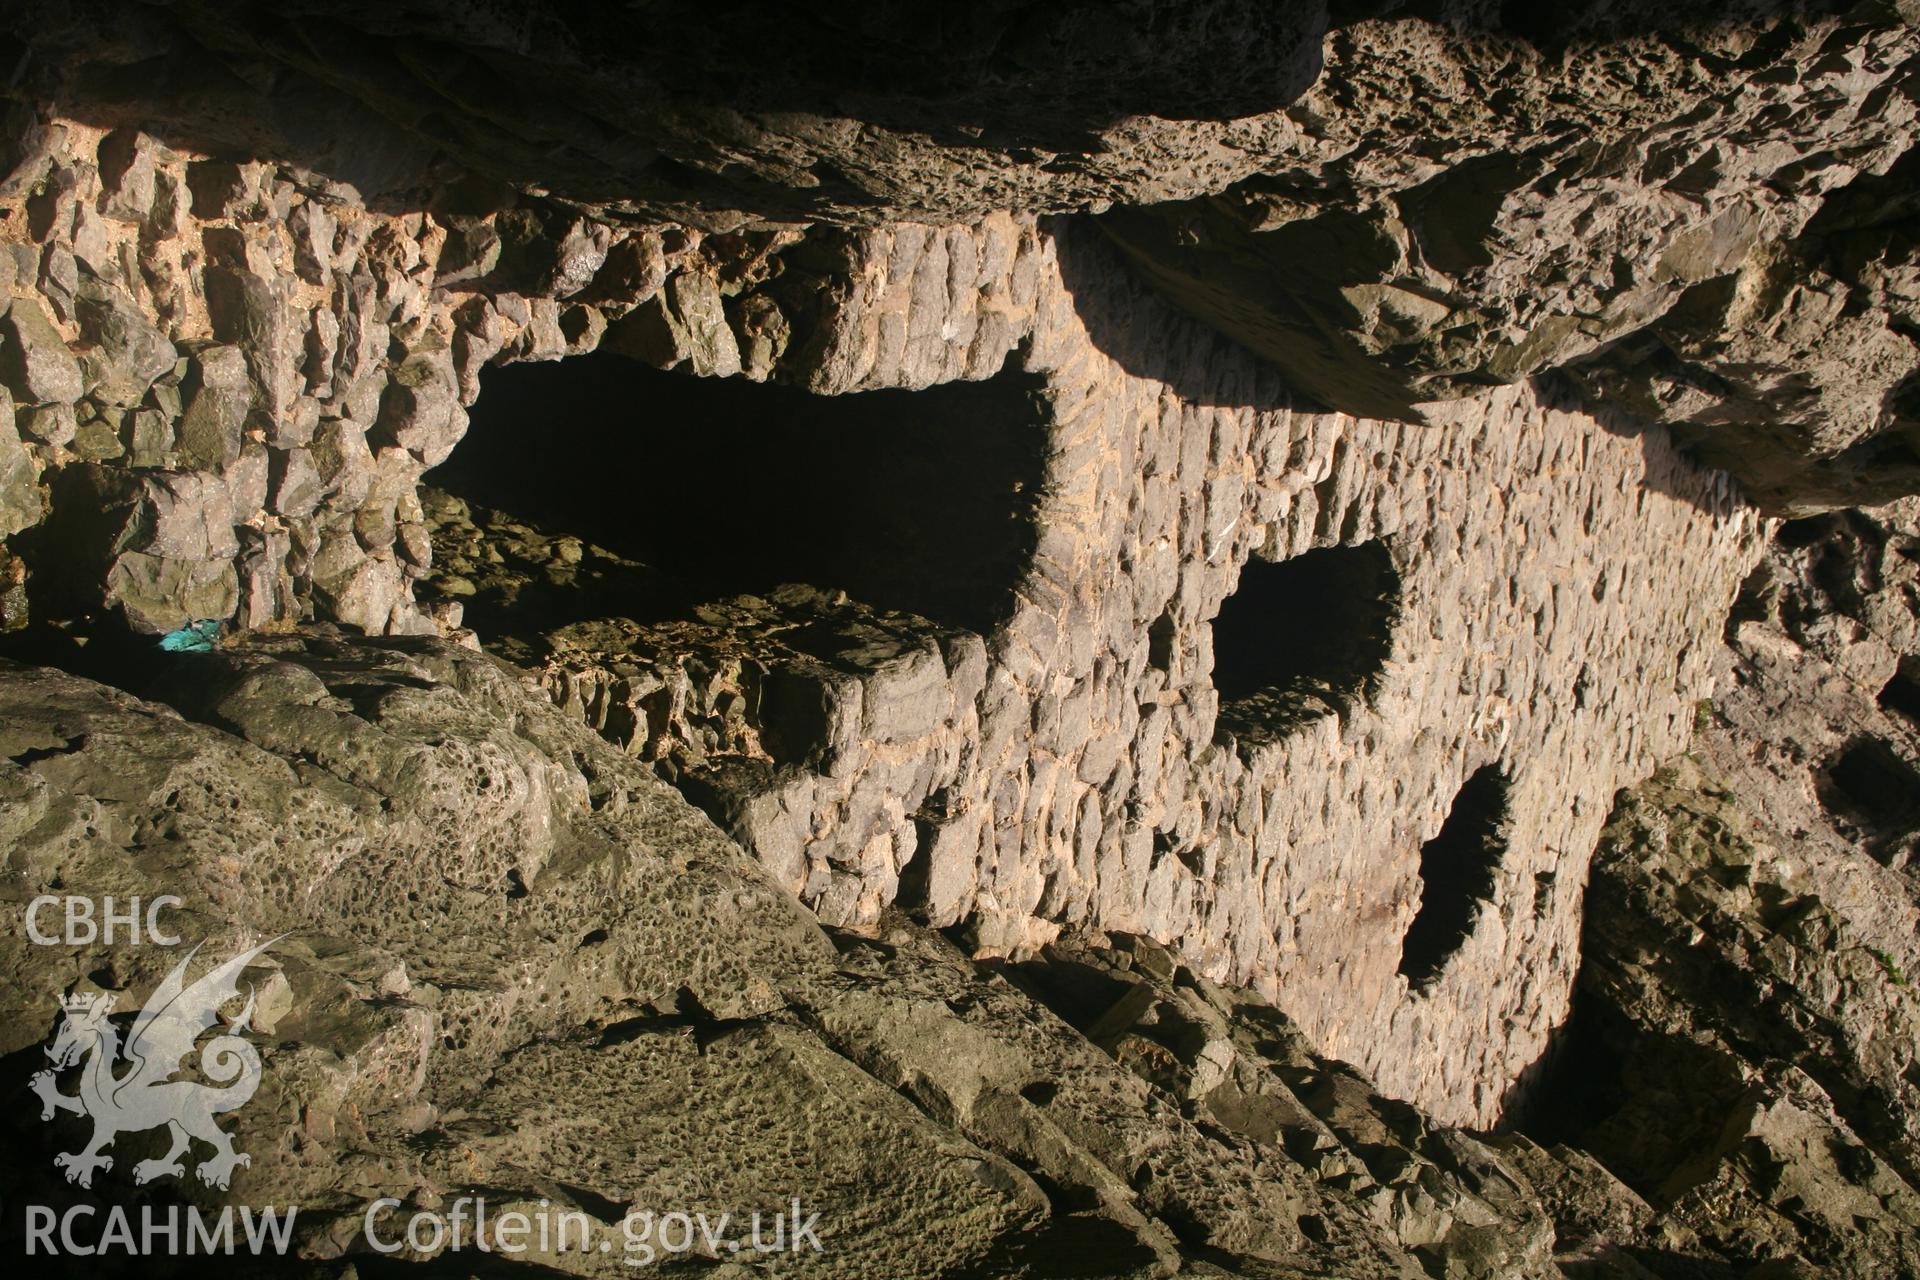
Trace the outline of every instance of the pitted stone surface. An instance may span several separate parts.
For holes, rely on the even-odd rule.
[[[1669,424],[1708,461],[1739,476],[1753,501],[1782,514],[1888,500],[1913,490],[1911,380],[1916,369],[1912,182],[1916,117],[1909,85],[1920,54],[1911,12],[1887,5],[1832,13],[1811,5],[1750,6],[1737,18],[1691,6],[1657,16],[1613,4],[1500,10],[1504,33],[1449,5],[1426,22],[1390,12],[1346,25],[1328,37],[1324,75],[1287,115],[1301,126],[1282,163],[1202,199],[1119,207],[1099,222],[1167,296],[1276,362],[1293,384],[1331,409],[1419,421],[1423,405],[1561,369],[1591,407]]]
[[[1424,1259],[1473,1278],[1542,1276],[1550,1238],[1524,1179],[1492,1151],[1380,1097],[1349,1069],[1314,1056],[1281,1014],[1192,974],[1156,943],[1129,937],[1064,948],[1016,969],[980,969],[940,934],[891,912],[867,937],[833,936],[669,786],[548,701],[525,672],[435,639],[362,640],[313,631],[153,659],[141,673],[157,702],[47,668],[0,665],[0,837],[19,902],[45,892],[181,897],[167,925],[214,958],[283,934],[246,980],[258,996],[248,1034],[264,1061],[260,1092],[228,1122],[251,1163],[197,1204],[299,1205],[290,1274],[337,1278],[370,1259],[366,1207],[382,1195],[401,1202],[379,1231],[478,1193],[490,1213],[577,1214],[613,1251],[541,1246],[497,1261],[587,1275],[630,1275],[621,1222],[628,1212],[732,1214],[743,1239],[749,1213],[817,1213],[820,1248],[763,1260],[795,1275],[1056,1277],[1075,1267],[1105,1276],[1419,1277]],[[182,952],[164,946],[33,945],[17,910],[2,929],[5,1050],[34,1056],[59,993],[109,993],[133,1010]],[[9,1114],[8,1201],[67,1203],[50,1157],[80,1136],[23,1106]],[[126,1149],[93,1191],[128,1194]],[[690,1250],[713,1265],[732,1258],[722,1241]]]
[[[1759,526],[1722,478],[1690,467],[1658,432],[1626,437],[1518,388],[1435,410],[1438,430],[1286,410],[1267,370],[1118,277],[1104,292],[1064,287],[1055,255],[1101,252],[1072,237],[1042,242],[1036,327],[1025,367],[1044,376],[1053,411],[1035,557],[1010,621],[984,639],[893,640],[895,657],[828,699],[825,757],[779,762],[742,737],[686,775],[728,827],[831,923],[866,924],[904,891],[938,925],[968,921],[984,953],[1026,955],[1070,922],[1146,933],[1169,943],[1212,978],[1255,985],[1283,1003],[1323,1047],[1447,1118],[1486,1122],[1563,1017],[1578,953],[1579,888],[1613,792],[1685,745],[1696,700],[1710,692],[1718,621],[1759,548]],[[1384,539],[1402,581],[1389,656],[1371,701],[1252,748],[1221,739],[1208,626],[1248,555],[1279,559],[1319,546]],[[1416,996],[1397,971],[1401,942],[1420,900],[1417,860],[1469,773],[1492,763],[1508,774],[1513,816],[1493,898],[1435,986]],[[616,673],[621,633],[636,653],[751,654],[750,668],[808,681],[807,665],[764,645],[769,619],[751,606],[677,627],[551,636],[555,694],[646,755],[661,755],[664,718],[612,705],[667,697]],[[1158,360],[1189,371],[1180,387],[1130,371]],[[1149,631],[1159,618],[1171,624],[1169,651],[1156,662]],[[877,362],[874,380],[905,376]]]
[[[624,337],[664,279],[704,280],[728,306],[695,306],[692,283],[666,299],[677,321],[652,337],[651,362],[719,374],[699,325],[765,332],[767,305],[793,317],[792,339],[761,373],[832,393],[987,377],[1010,359],[1042,380],[1051,415],[1034,553],[1010,621],[985,636],[923,637],[868,659],[823,712],[829,748],[813,761],[748,752],[678,776],[830,923],[866,924],[907,888],[936,924],[969,921],[984,952],[1025,955],[1069,923],[1140,931],[1174,944],[1208,975],[1282,994],[1308,1033],[1448,1119],[1486,1121],[1566,1009],[1582,870],[1609,795],[1683,745],[1693,701],[1708,692],[1708,641],[1753,551],[1754,526],[1724,481],[1684,464],[1657,431],[1629,438],[1519,387],[1433,409],[1430,429],[1291,410],[1272,370],[1139,288],[1096,234],[1001,213],[973,225],[707,237],[688,229],[625,230],[600,251],[578,228],[505,213],[478,222],[367,213],[311,176],[269,166],[227,170],[142,140],[65,125],[49,143],[48,165],[70,181],[32,250],[45,260],[84,247],[92,297],[147,300],[182,356],[119,421],[129,456],[90,463],[45,440],[26,445],[57,498],[37,582],[51,617],[113,609],[150,632],[218,616],[257,626],[312,616],[401,634],[454,626],[412,599],[433,558],[417,478],[455,446],[484,360],[557,357]],[[1403,581],[1389,657],[1373,702],[1264,746],[1221,741],[1208,627],[1245,559],[1383,539]],[[1400,942],[1420,899],[1416,860],[1467,774],[1495,762],[1511,775],[1515,821],[1494,897],[1449,973],[1416,998],[1395,971]],[[519,237],[520,257],[589,244],[522,287],[559,294],[434,285],[455,240],[490,228]],[[122,151],[146,158],[157,184],[144,223],[95,218],[141,169],[118,166]],[[104,421],[159,362],[141,358],[78,405],[89,422]],[[103,525],[76,494],[122,492],[127,521]],[[192,189],[191,210],[161,196]]]
[[[213,220],[275,205],[269,159],[328,174],[369,205],[431,210],[448,239],[440,279],[465,288],[590,302],[646,282],[619,345],[705,374],[766,376],[822,299],[802,290],[747,301],[710,274],[663,271],[663,245],[629,231],[668,219],[722,234],[798,236],[801,225],[968,224],[1003,213],[1094,213],[1171,298],[1271,358],[1326,408],[1416,420],[1422,403],[1559,371],[1596,407],[1665,423],[1779,514],[1887,500],[1915,490],[1914,77],[1920,58],[1912,0],[1719,0],[1673,7],[1644,0],[1586,0],[1547,7],[1469,0],[1263,5],[1242,0],[1132,1],[1066,9],[1011,0],[985,11],[908,17],[890,0],[859,0],[820,16],[749,3],[720,28],[677,5],[601,13],[533,2],[513,23],[473,5],[293,6],[269,23],[210,4],[27,5],[21,71],[7,86],[25,123],[15,188],[34,194],[36,224],[59,225],[87,185],[48,158],[48,104],[115,137],[93,162],[115,188],[72,233],[82,259],[155,202]],[[283,388],[298,334],[275,318],[276,290],[226,244],[206,276],[223,332],[263,334]],[[182,185],[129,140],[138,128],[208,156]],[[331,213],[297,212],[299,269],[320,285]],[[64,320],[81,285],[74,257],[31,265]],[[601,312],[567,308],[557,336],[568,346],[598,341]],[[183,82],[145,76],[141,62],[193,65]],[[835,271],[824,293],[858,293],[860,272]],[[934,262],[913,287],[939,288]]]
[[[1164,1275],[1796,1274],[1914,1269],[1913,875],[1920,862],[1920,670],[1911,510],[1787,524],[1756,577],[1765,521],[1920,488],[1914,458],[1914,5],[1745,2],[1702,13],[1648,2],[1259,5],[996,6],[905,26],[889,4],[804,16],[418,6],[285,6],[271,21],[190,0],[172,6],[29,5],[0,150],[0,622],[12,650],[157,695],[147,703],[50,670],[0,669],[0,829],[25,887],[193,890],[193,923],[223,946],[293,929],[271,988],[274,1104],[248,1120],[255,1190],[312,1194],[315,1257],[343,1250],[369,1188],[432,1204],[471,1181],[613,1221],[628,1203],[727,1209],[805,1183],[841,1215],[840,1275]],[[713,588],[532,518],[422,488],[461,448],[489,366],[599,351],[715,387],[928,407],[966,381],[1001,441],[1026,432],[1044,475],[970,466],[950,448],[851,472],[950,542],[979,617],[809,580]],[[1365,609],[1286,600],[1353,658],[1247,683],[1215,620],[1258,596],[1259,565],[1315,554],[1367,557]],[[1521,1118],[1581,1042],[1644,1060],[1625,1106],[1601,1097],[1572,1148],[1435,1128]],[[31,1054],[47,990],[143,991],[158,961],[30,952],[14,935],[7,1046]],[[751,446],[690,466],[602,467],[591,443],[572,460],[619,512],[672,486],[717,497],[689,536],[722,529]],[[992,555],[915,496],[994,487]],[[161,658],[154,636],[224,622],[216,653]],[[741,1082],[799,1099],[810,1124],[780,1131],[781,1106]],[[614,395],[583,418],[617,432],[629,405]],[[835,54],[871,55],[829,94]],[[886,572],[937,574],[904,549]]]

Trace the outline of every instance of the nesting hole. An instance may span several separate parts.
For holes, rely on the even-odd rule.
[[[1506,851],[1509,820],[1509,781],[1496,765],[1487,765],[1470,776],[1460,789],[1439,832],[1422,847],[1420,858],[1421,902],[1404,938],[1399,971],[1417,991],[1429,988],[1472,934],[1482,909],[1492,903],[1498,869]]]
[[[1213,623],[1214,683],[1221,699],[1218,736],[1235,738],[1244,748],[1278,740],[1325,715],[1343,714],[1374,694],[1391,649],[1392,630],[1398,616],[1401,582],[1386,543],[1377,540],[1355,545],[1317,549],[1281,562],[1250,560]]]

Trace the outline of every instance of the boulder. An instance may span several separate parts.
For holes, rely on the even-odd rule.
[[[373,436],[379,441],[399,445],[427,468],[446,460],[468,425],[450,355],[445,349],[415,352],[395,367],[382,398]]]
[[[76,295],[76,313],[82,341],[81,360],[89,395],[100,404],[131,407],[140,404],[152,382],[173,369],[177,354],[172,344],[133,299],[120,289],[90,275],[82,279]]]
[[[34,456],[25,448],[15,427],[11,401],[4,389],[0,389],[0,538],[5,538],[39,523],[43,515],[43,501],[38,485],[40,467]]]
[[[253,404],[253,392],[245,351],[234,345],[213,345],[193,353],[182,389],[186,404],[177,430],[177,449],[184,462],[197,467],[220,471],[240,457],[244,426]]]
[[[19,404],[27,406],[77,402],[86,388],[80,365],[36,298],[15,299],[0,316],[0,377]]]

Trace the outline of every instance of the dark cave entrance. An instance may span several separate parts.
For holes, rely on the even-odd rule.
[[[517,363],[485,369],[466,438],[426,481],[464,499],[637,560],[653,572],[617,612],[645,621],[681,614],[692,604],[795,582],[840,591],[870,606],[919,614],[938,622],[984,632],[1005,619],[1034,547],[1033,513],[1043,476],[1049,414],[1039,378],[1012,367],[985,381],[952,383],[921,391],[886,390],[827,397],[735,378],[707,378],[660,371],[614,353],[602,352],[546,363]]]
[[[1815,792],[1831,818],[1880,863],[1898,868],[1911,860],[1908,837],[1920,823],[1920,774],[1882,739],[1862,735],[1848,743],[1816,780]]]
[[[1421,904],[1404,938],[1399,971],[1418,992],[1430,987],[1471,934],[1482,908],[1491,904],[1495,889],[1495,875],[1506,850],[1509,781],[1496,764],[1478,769],[1461,787],[1439,832],[1421,848],[1419,870],[1422,888]]]
[[[1909,730],[1920,730],[1920,666],[1911,657],[1902,660],[1895,674],[1877,694],[1877,703],[1885,711],[1902,719]]]
[[[1389,550],[1382,541],[1317,549],[1283,561],[1252,560],[1243,568],[1237,590],[1223,604],[1212,625],[1215,685],[1221,700],[1217,737],[1233,736],[1245,748],[1279,740],[1315,718],[1346,712],[1373,692],[1389,655],[1401,584]]]

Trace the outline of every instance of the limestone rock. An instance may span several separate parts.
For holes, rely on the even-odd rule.
[[[178,559],[129,550],[115,557],[106,574],[103,604],[119,608],[130,628],[151,635],[166,633],[199,621],[231,617],[239,605],[236,566],[229,560]]]
[[[90,276],[82,281],[77,295],[76,310],[82,341],[88,348],[81,355],[89,395],[103,405],[138,406],[153,382],[173,369],[177,356],[173,346],[134,301],[123,291]]]
[[[1550,1129],[1598,1157],[1654,1210],[1646,1225],[1691,1255],[1791,1274],[1897,1275],[1915,1269],[1914,1224],[1920,1217],[1913,969],[1919,963],[1920,897],[1914,890],[1916,702],[1907,691],[1920,648],[1920,617],[1913,606],[1915,511],[1911,501],[1878,512],[1822,516],[1784,525],[1743,592],[1728,629],[1730,686],[1699,710],[1692,752],[1650,782],[1622,796],[1594,864],[1579,1011],[1525,1099]]]
[[[193,162],[188,168],[187,184],[191,194],[194,215],[206,219],[222,219],[243,216],[250,212],[259,198],[265,167],[256,163],[239,163],[217,158]]]
[[[155,161],[157,147],[153,140],[137,129],[126,128],[113,131],[102,139],[97,154],[102,190],[99,208],[107,217],[132,224],[145,224],[151,216],[156,196]]]
[[[1691,43],[1654,24],[1605,36],[1485,31],[1472,24],[1382,18],[1355,23],[1330,42],[1327,69],[1302,104],[1290,162],[1205,199],[1118,210],[1100,220],[1145,277],[1177,302],[1272,360],[1319,403],[1357,414],[1421,420],[1421,405],[1564,367],[1589,403],[1674,425],[1770,510],[1790,512],[1887,499],[1912,490],[1898,453],[1911,424],[1896,395],[1915,367],[1911,292],[1881,284],[1906,272],[1912,212],[1886,197],[1912,167],[1913,110],[1889,88],[1920,53],[1907,27],[1853,28],[1853,58],[1830,59],[1832,20],[1782,15]],[[1391,141],[1411,131],[1424,140],[1416,153]]]
[[[1898,1274],[1915,1270],[1914,866],[1920,857],[1920,519],[1907,507],[1775,526],[1762,519],[1920,489],[1914,453],[1913,5],[1756,2],[1698,12],[1636,0],[1571,5],[1139,3],[955,11],[618,8],[423,6],[34,4],[19,24],[0,166],[0,622],[5,650],[65,669],[0,667],[0,841],[24,893],[190,890],[186,921],[217,950],[289,930],[288,951],[255,975],[271,1087],[237,1125],[256,1161],[229,1192],[303,1200],[302,1267],[337,1280],[371,1194],[429,1207],[470,1185],[615,1225],[630,1207],[754,1207],[776,1181],[820,1200],[840,1250],[792,1269],[826,1275],[1407,1276]],[[6,932],[9,1052],[38,1056],[53,992],[148,992],[166,961],[89,945],[36,951]],[[489,420],[518,374],[605,377],[589,411],[535,397],[521,421]],[[503,456],[499,497],[423,490],[429,468],[469,479]],[[225,621],[211,653],[163,652],[154,633]],[[539,1268],[618,1275],[623,1260],[562,1252]]]
[[[276,454],[270,501],[276,514],[294,517],[309,515],[325,496],[325,483],[308,450],[296,449]]]
[[[543,7],[532,16],[552,38],[535,49],[474,13],[450,22],[437,6],[408,3],[348,14],[309,4],[280,14],[293,28],[310,23],[334,36],[327,76],[306,73],[315,51],[276,22],[251,22],[203,5],[136,21],[137,43],[49,4],[36,4],[24,23],[50,82],[79,74],[124,84],[126,63],[160,55],[222,71],[203,93],[148,103],[148,128],[177,119],[213,154],[270,154],[352,182],[368,197],[428,185],[445,155],[476,172],[659,218],[698,210],[724,230],[758,217],[797,222],[824,215],[882,222],[885,213],[955,220],[1009,206],[1069,210],[1097,201],[1170,199],[1219,186],[1255,166],[1254,148],[1274,146],[1294,131],[1278,114],[1318,72],[1327,19],[1319,7],[1281,10],[1240,0],[1211,0],[1198,6],[1143,3],[1109,11],[1011,9],[932,24],[887,4],[860,4],[832,23],[793,23],[784,7],[756,4],[722,33],[705,13],[687,7],[642,15]],[[222,158],[193,165],[194,213],[207,219],[247,213],[258,199],[259,177],[251,166]],[[445,92],[449,77],[505,57],[545,88],[503,110]],[[297,124],[318,111],[336,124],[322,136]],[[848,41],[875,50],[872,61],[847,62]],[[375,52],[403,46],[411,52],[403,63]]]
[[[980,972],[939,935],[896,918],[878,938],[834,940],[666,784],[543,699],[503,663],[431,640],[353,641],[322,632],[143,661],[152,703],[53,670],[0,666],[0,784],[16,802],[4,838],[33,891],[155,893],[148,841],[182,837],[163,886],[182,899],[169,924],[215,957],[277,937],[256,972],[264,1084],[232,1120],[234,1144],[252,1157],[214,1202],[297,1202],[301,1254],[340,1258],[373,1198],[437,1186],[484,1186],[494,1210],[548,1198],[613,1232],[629,1210],[769,1209],[795,1198],[818,1215],[823,1252],[792,1257],[799,1273],[843,1276],[1056,1275],[1070,1262],[1116,1276],[1162,1276],[1204,1256],[1228,1275],[1421,1276],[1402,1226],[1378,1222],[1363,1164],[1411,1160],[1439,1201],[1405,1180],[1392,1195],[1463,1225],[1416,1249],[1470,1276],[1541,1274],[1530,1261],[1496,1271],[1468,1264],[1467,1228],[1504,1241],[1536,1237],[1538,1213],[1490,1195],[1484,1169],[1507,1168],[1491,1150],[1439,1131],[1385,1140],[1393,1108],[1357,1088],[1332,1110],[1311,1082],[1328,1070],[1282,1021],[1165,964],[1069,949],[1022,971]],[[0,990],[9,1051],[35,1044],[50,991],[103,989],[140,1001],[181,953],[162,947],[32,948],[16,933]],[[1079,1029],[1085,1019],[1162,1038],[1224,1098],[1223,1069],[1294,1115],[1291,1129],[1197,1123],[1171,1091]],[[68,1136],[21,1113],[7,1195],[54,1194],[51,1155]],[[625,1274],[621,1259],[587,1252],[583,1274]],[[1175,1012],[1213,1032],[1198,1060]],[[1307,1134],[1326,1144],[1315,1171],[1293,1159]],[[98,1173],[94,1190],[117,1196],[128,1169]],[[87,816],[110,801],[117,822],[90,835]]]
[[[304,351],[304,313],[291,302],[289,282],[274,274],[262,274],[243,263],[210,265],[202,276],[212,336],[245,352],[255,391],[255,404],[272,430],[276,445],[304,444],[296,399],[303,384],[298,371]]]
[[[1720,610],[1759,549],[1758,528],[1724,488],[1652,438],[1625,440],[1591,419],[1512,390],[1445,409],[1455,430],[1392,426],[1286,409],[1269,371],[1116,273],[1096,287],[1097,235],[1042,239],[1023,257],[1014,226],[982,224],[968,251],[922,229],[867,241],[876,273],[836,312],[834,365],[886,387],[966,364],[959,319],[990,302],[1039,313],[1021,364],[952,401],[927,392],[912,458],[898,463],[914,508],[898,527],[944,533],[896,561],[906,579],[984,575],[996,591],[977,614],[890,618],[773,580],[700,610],[636,566],[617,570],[589,546],[576,567],[560,562],[561,529],[522,518],[436,545],[434,563],[458,581],[467,626],[552,669],[551,691],[622,744],[660,762],[830,923],[862,926],[903,895],[939,926],[970,924],[982,955],[1026,955],[1072,924],[1162,937],[1208,977],[1288,992],[1288,1012],[1330,1050],[1451,1122],[1490,1121],[1506,1088],[1462,1082],[1520,1073],[1545,1046],[1573,984],[1579,868],[1618,786],[1681,749],[1709,680]],[[1241,731],[1254,710],[1226,696],[1214,634],[1224,603],[1268,568],[1339,550],[1388,560],[1397,606],[1361,614],[1342,646],[1383,650],[1375,693],[1259,734]],[[1516,816],[1492,890],[1464,896],[1467,940],[1437,985],[1416,990],[1401,964],[1422,899],[1420,860],[1471,774],[1500,765]],[[937,499],[988,452],[990,423],[1046,444],[1050,463],[1036,502],[993,521],[1034,530],[1032,546],[952,562]],[[572,614],[526,628],[510,617],[513,595],[550,601],[578,581]],[[1506,496],[1500,504],[1452,506],[1438,496],[1469,474]],[[1358,578],[1337,573],[1314,617],[1340,617]],[[1659,570],[1628,572],[1614,560],[1618,538],[1659,558]],[[1171,352],[1184,352],[1178,400],[1158,378]],[[951,404],[952,455],[936,448],[940,404]],[[513,481],[531,486],[544,461],[522,452]],[[1324,884],[1338,911],[1282,885]],[[996,491],[1034,482],[1018,467],[987,482]],[[1566,731],[1560,710],[1578,689],[1586,712]],[[1457,1035],[1457,1059],[1431,1052],[1437,1037]],[[586,479],[567,469],[564,490],[580,502]],[[1471,634],[1459,652],[1423,638]],[[870,449],[890,457],[891,418]],[[1264,410],[1224,407],[1267,394]]]
[[[171,420],[158,408],[142,407],[131,412],[123,419],[124,435],[129,465],[139,468],[164,467],[173,444],[173,429]]]
[[[1844,15],[1828,4],[1719,5],[1700,17],[1599,0],[1541,18],[1484,3],[1339,6],[1279,13],[1224,0],[1169,15],[1143,3],[1101,17],[980,18],[927,45],[902,37],[887,5],[860,5],[846,23],[886,52],[853,79],[837,57],[846,32],[766,20],[752,41],[719,43],[703,23],[667,16],[543,14],[555,41],[532,54],[483,21],[448,24],[416,6],[314,19],[340,35],[328,75],[309,76],[297,41],[190,5],[142,22],[141,54],[225,67],[232,98],[148,100],[153,126],[211,147],[300,158],[302,171],[353,170],[357,197],[429,186],[433,154],[451,153],[506,183],[462,179],[448,202],[438,279],[541,297],[587,297],[609,288],[650,309],[626,338],[659,362],[768,375],[746,316],[730,341],[696,298],[659,302],[645,240],[615,225],[670,218],[744,236],[762,219],[884,226],[906,219],[968,223],[1005,211],[1099,211],[1146,276],[1191,310],[1278,362],[1299,390],[1338,410],[1415,420],[1424,404],[1522,378],[1564,374],[1589,402],[1671,425],[1773,511],[1809,511],[1911,492],[1911,224],[1912,108],[1897,86],[1918,52],[1898,5]],[[77,164],[55,156],[68,135],[35,125],[41,224],[61,229],[38,268],[49,302],[66,307],[75,255],[105,248],[76,192],[88,181],[121,219],[145,204],[145,177],[190,188],[197,217],[224,225],[267,213],[269,180],[261,161],[198,159],[176,180],[144,133],[122,128]],[[125,48],[71,15],[51,13],[36,27],[41,96],[60,99],[70,77],[117,83]],[[526,58],[549,92],[502,118],[446,99],[440,76],[495,57]],[[299,278],[324,286],[335,253],[325,234],[365,235],[308,200],[289,210]],[[324,140],[266,122],[302,117],[279,94],[326,98],[343,128]],[[359,52],[399,43],[411,50],[404,69]],[[752,86],[751,94],[714,97],[716,84]],[[565,50],[630,50],[600,61]]]
[[[1587,1058],[1542,1087],[1586,1091],[1603,1101],[1597,1117],[1568,1131],[1656,1204],[1702,1250],[1745,1262],[1794,1262],[1834,1274],[1896,1274],[1913,1269],[1920,1202],[1916,1179],[1912,1086],[1902,1075],[1911,1057],[1913,1010],[1899,982],[1912,953],[1911,932],[1885,933],[1887,915],[1914,917],[1912,897],[1860,910],[1851,881],[1867,871],[1803,844],[1790,854],[1753,826],[1727,791],[1690,763],[1632,795],[1617,815],[1597,865],[1588,929],[1595,944],[1585,978],[1596,1006],[1565,1051]]]
[[[375,429],[376,436],[408,451],[425,468],[446,460],[468,424],[449,356],[444,350],[414,353],[396,368],[383,396]]]
[[[351,511],[364,502],[371,490],[375,473],[374,458],[363,430],[350,421],[335,420],[321,425],[309,454],[318,474],[327,487],[327,502],[334,510]]]
[[[245,353],[238,346],[218,345],[199,350],[191,357],[187,377],[181,389],[186,400],[177,431],[177,449],[188,464],[218,472],[238,460],[243,442],[242,429],[254,401]]]
[[[65,403],[50,404],[24,407],[18,411],[16,421],[21,434],[44,445],[57,447],[71,445],[78,431],[77,415],[73,406]]]
[[[52,475],[53,508],[46,535],[59,549],[57,560],[49,560],[49,603],[53,616],[83,617],[117,607],[129,625],[141,632],[162,633],[200,619],[228,617],[236,607],[237,576],[231,560],[237,551],[228,489],[218,478],[194,474],[157,474],[139,478],[126,470],[95,464],[74,464]]]
[[[710,277],[695,273],[674,275],[663,292],[655,295],[608,333],[609,346],[663,369],[686,364],[693,373],[704,376],[732,376],[742,371],[738,342],[727,321],[717,285]]]
[[[4,389],[0,389],[0,538],[9,537],[38,523],[43,516],[43,503],[38,487],[40,468],[33,457],[23,446],[14,424],[11,402]]]
[[[0,378],[12,392],[17,404],[32,406],[78,401],[85,388],[80,367],[37,299],[14,300],[0,317]]]

